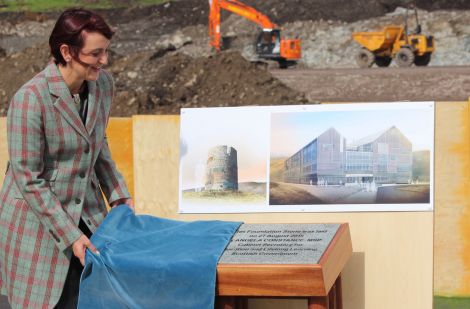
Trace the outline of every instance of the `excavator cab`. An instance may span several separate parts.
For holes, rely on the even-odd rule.
[[[270,59],[276,58],[280,56],[280,41],[281,43],[280,35],[280,31],[276,29],[276,30],[261,31],[258,36],[256,43],[256,51],[259,56],[263,58]]]
[[[279,29],[274,29],[272,30],[264,30],[260,32],[257,38],[256,45],[256,51],[259,57],[265,59],[271,60],[278,61],[280,67],[285,68],[292,65],[295,65],[297,60],[301,57],[300,40],[296,39],[292,39],[288,40],[281,39],[281,33]]]

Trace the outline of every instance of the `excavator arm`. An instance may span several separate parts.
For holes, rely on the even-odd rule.
[[[210,7],[209,22],[209,27],[210,45],[219,50],[221,49],[220,17],[221,8],[243,17],[257,24],[265,31],[271,31],[278,28],[267,16],[259,12],[253,8],[236,0],[209,0]]]
[[[210,45],[220,51],[221,49],[221,31],[220,26],[221,10],[223,9],[243,17],[259,25],[263,30],[258,37],[256,44],[256,52],[260,58],[271,60],[278,61],[281,69],[294,64],[301,56],[300,39],[281,39],[280,30],[276,24],[272,22],[267,16],[259,12],[255,9],[236,0],[209,0],[210,7],[209,20],[209,27]]]

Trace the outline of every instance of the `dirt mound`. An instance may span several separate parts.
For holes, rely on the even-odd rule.
[[[153,52],[140,52],[124,57],[112,58],[108,69],[112,72],[115,79],[117,89],[112,111],[112,116],[128,117],[135,114],[179,114],[180,107],[227,106],[279,104],[301,104],[307,102],[304,95],[287,87],[274,77],[267,70],[247,61],[237,52],[224,52],[208,57],[193,58],[182,53],[172,53],[171,47]],[[43,44],[36,47],[27,49],[23,52],[10,55],[0,59],[0,68],[2,75],[10,78],[0,78],[0,116],[6,115],[9,100],[22,84],[44,68],[50,58],[47,45]]]
[[[138,58],[124,58],[115,62],[111,68],[116,77],[116,84],[118,89],[113,108],[113,116],[128,116],[134,114],[178,114],[181,107],[233,106],[246,105],[292,104],[301,104],[306,102],[304,95],[287,87],[271,75],[267,70],[247,61],[237,52],[223,52],[207,57],[193,58],[181,53],[159,57],[161,53],[156,53],[141,53]]]
[[[47,44],[43,44],[36,47],[26,49],[24,52],[10,55],[2,58],[0,55],[0,70],[1,74],[0,83],[0,117],[6,115],[8,104],[14,94],[21,86],[23,84],[44,68],[48,61],[49,57],[49,50]]]

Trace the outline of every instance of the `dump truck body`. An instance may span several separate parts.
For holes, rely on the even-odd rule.
[[[353,39],[365,48],[373,52],[377,51],[381,51],[390,50],[401,35],[405,29],[401,26],[386,26],[382,31],[374,32],[354,32],[352,35]]]

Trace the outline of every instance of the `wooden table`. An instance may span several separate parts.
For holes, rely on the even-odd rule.
[[[257,297],[278,298],[308,298],[308,309],[342,309],[342,301],[341,271],[352,254],[352,247],[348,223],[342,223],[338,230],[317,264],[288,265],[284,264],[219,264],[217,268],[217,294],[216,309],[247,309],[247,298]]]

